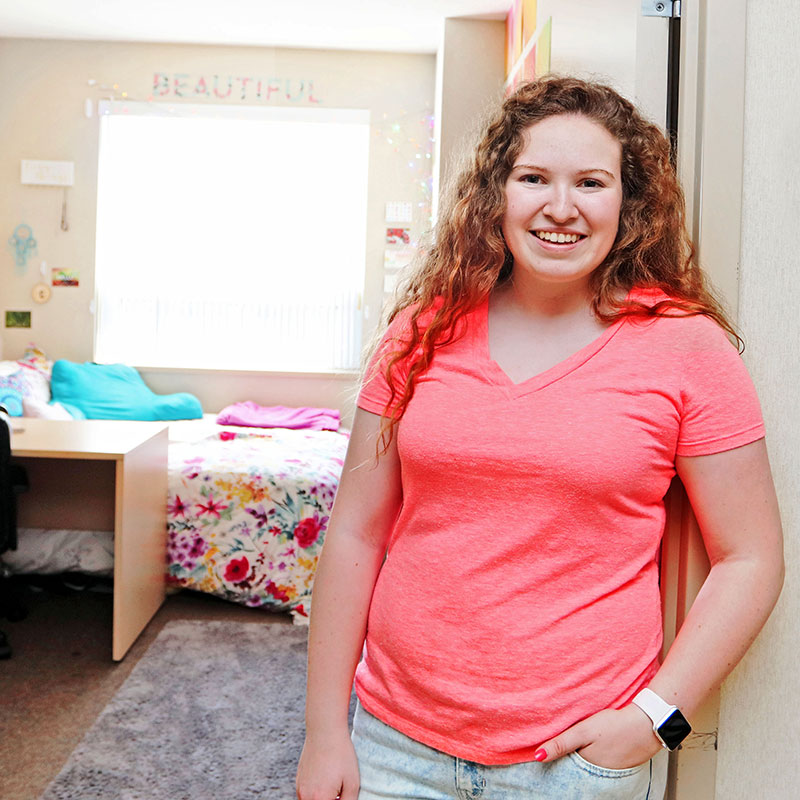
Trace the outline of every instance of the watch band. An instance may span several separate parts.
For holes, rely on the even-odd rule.
[[[658,695],[648,688],[644,688],[633,698],[632,702],[640,708],[652,721],[656,728],[677,706],[671,705],[665,701]]]

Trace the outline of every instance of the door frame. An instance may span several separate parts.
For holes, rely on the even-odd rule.
[[[734,322],[738,314],[743,172],[746,0],[696,0],[682,4],[677,157],[678,172],[685,194],[689,230],[701,264]],[[708,572],[709,564],[696,521],[682,486],[677,480],[667,495],[667,523],[662,551],[662,599],[664,610],[665,652],[671,643]],[[716,778],[720,698],[716,690],[692,719],[696,731],[670,759],[667,800],[715,800]]]

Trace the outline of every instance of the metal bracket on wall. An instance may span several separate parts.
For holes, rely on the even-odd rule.
[[[681,743],[680,749],[690,749],[708,751],[716,751],[718,748],[718,730],[710,732],[694,732]]]
[[[679,86],[680,52],[681,0],[642,0],[641,7],[641,15],[647,17],[659,17],[668,19],[667,103],[666,114],[666,131],[670,139],[672,151],[671,156],[674,165],[676,161]]]
[[[642,16],[651,16],[671,18],[680,18],[681,14],[681,0],[642,0]]]

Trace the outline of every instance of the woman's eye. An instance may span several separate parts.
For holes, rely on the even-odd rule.
[[[581,185],[585,188],[597,188],[602,187],[602,183],[595,179],[585,179]]]
[[[535,184],[541,184],[542,180],[541,176],[537,175],[524,175],[521,180],[526,183]]]

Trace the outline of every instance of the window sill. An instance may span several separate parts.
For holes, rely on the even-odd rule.
[[[211,375],[223,374],[227,375],[260,376],[275,378],[293,378],[300,379],[313,378],[335,380],[352,381],[358,379],[361,374],[359,370],[343,370],[324,372],[308,372],[274,371],[259,369],[238,369],[183,367],[169,367],[133,365],[138,372],[157,373]]]

